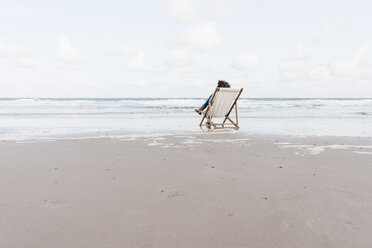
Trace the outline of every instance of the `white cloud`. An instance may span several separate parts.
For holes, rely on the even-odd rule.
[[[326,34],[333,33],[337,33],[343,30],[344,30],[347,25],[347,22],[343,19],[336,19],[331,21],[323,23],[322,30],[323,33]]]
[[[280,78],[280,82],[295,83],[297,84],[302,83],[312,84],[317,83],[333,83],[340,84],[361,83],[367,80],[372,80],[372,74],[371,70],[372,66],[372,56],[369,44],[364,44],[351,58],[347,58],[331,61],[325,64],[317,64],[307,58],[307,56],[297,56],[303,59],[290,59],[283,61],[279,68]]]
[[[306,48],[304,44],[300,42],[299,41],[296,45],[296,52],[295,59],[304,60],[309,59],[311,56],[312,55],[310,50],[307,48]]]
[[[325,40],[325,38],[335,35],[342,32],[346,30],[348,26],[348,23],[343,19],[337,19],[333,20],[326,22],[323,23],[321,28],[319,31],[319,33],[313,40],[314,43],[318,43]]]
[[[22,4],[18,4],[18,5],[11,8],[5,9],[0,9],[0,17],[4,17],[20,15],[29,16],[34,16],[34,11],[29,7]]]
[[[22,4],[19,4],[17,7],[17,12],[23,15],[29,16],[33,16],[34,15],[34,11],[30,8]]]
[[[80,62],[82,59],[81,53],[75,48],[70,40],[67,36],[62,33],[60,33],[57,38],[57,56],[65,62],[69,63],[73,63]]]
[[[183,22],[188,22],[192,21],[201,17],[206,18],[210,18],[215,19],[224,18],[232,12],[233,8],[233,1],[229,0],[163,0],[161,3],[161,9],[164,14],[170,18],[176,21]]]
[[[253,72],[258,71],[259,67],[259,57],[256,55],[241,54],[235,61],[232,66],[237,69],[240,70],[249,72]]]
[[[330,68],[331,70],[332,76],[343,78],[353,78],[357,76],[359,70],[358,69],[357,65],[351,61],[343,60],[337,60],[339,61],[335,61],[330,64]]]
[[[5,43],[5,42],[0,39],[0,57],[23,56],[28,54],[28,50],[23,47]]]
[[[305,83],[308,84],[323,84],[332,81],[331,69],[330,69],[329,65],[317,65],[307,60],[297,60],[291,59],[283,62],[279,67],[279,74],[281,82],[297,84]]]
[[[302,44],[304,43],[298,42],[295,47],[296,52],[294,57],[284,60],[279,66],[279,71],[280,81],[282,82],[299,84],[299,83],[311,81],[316,82],[323,82],[329,79],[329,70],[326,66],[318,65],[314,65],[310,63],[311,54],[310,50],[306,47]]]
[[[328,81],[331,77],[330,73],[330,69],[326,66],[322,65],[324,66],[316,66],[311,69],[307,75],[309,80],[319,82],[324,82]]]
[[[22,66],[23,67],[39,67],[41,65],[40,60],[30,57],[20,57],[18,61],[18,65]]]
[[[301,81],[309,67],[305,62],[296,60],[285,60],[279,67],[280,80],[284,82],[296,82]]]
[[[229,0],[206,0],[205,2],[208,7],[211,7],[215,14],[219,16],[225,16],[231,14],[233,10],[233,1]]]
[[[30,52],[25,48],[20,46],[17,46],[3,42],[0,38],[0,57],[11,57],[18,58],[17,64],[22,67],[36,67],[40,66],[40,61],[37,59],[33,58],[30,56]]]
[[[128,61],[125,65],[125,68],[132,71],[143,72],[149,72],[153,70],[153,69],[148,60],[147,55],[144,51],[140,50],[137,52],[139,53],[134,56],[130,57]]]
[[[150,63],[147,56],[146,52],[141,49],[136,49],[126,45],[124,45],[110,52],[110,54],[119,56],[123,56],[126,57],[126,61],[123,67],[131,71],[142,72],[148,72],[153,71],[153,67]]]
[[[201,61],[201,57],[195,54],[193,54],[189,51],[183,48],[174,48],[169,52],[168,57],[168,63],[171,67],[180,68],[185,68],[193,66],[199,64]]]
[[[135,80],[127,80],[123,82],[122,83],[122,84],[127,86],[128,87],[135,87],[133,88],[140,87],[150,87],[151,85],[149,81],[150,80],[144,79],[137,79]]]
[[[372,54],[370,50],[370,45],[367,43],[358,50],[353,57],[349,59],[337,60],[330,63],[331,72],[334,77],[341,78],[347,78],[357,80],[364,80],[368,79],[371,80],[372,78],[371,67],[372,69]]]
[[[206,49],[215,47],[220,44],[221,40],[221,38],[219,34],[215,23],[211,21],[207,21],[197,25],[192,26],[188,29],[186,31],[181,37],[180,40],[183,44],[193,47],[201,49]]]
[[[135,49],[134,48],[124,45],[120,47],[119,48],[114,50],[109,53],[113,55],[124,56],[134,56],[139,54],[141,50]]]
[[[9,15],[8,11],[0,9],[0,17],[5,17]]]
[[[201,79],[193,79],[192,81],[191,79],[190,85],[193,87],[203,87],[208,86],[209,88],[210,84],[210,81]]]
[[[370,47],[369,43],[366,43],[358,50],[354,57],[354,63],[364,66],[362,65],[371,65],[372,63],[372,55],[370,51]]]
[[[162,9],[165,14],[171,18],[177,21],[189,21],[195,18],[196,17],[196,13],[195,6],[200,1],[196,0],[167,0],[162,2]]]

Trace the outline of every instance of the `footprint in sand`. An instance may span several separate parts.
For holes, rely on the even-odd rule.
[[[334,194],[338,199],[340,201],[344,203],[347,203],[352,205],[361,206],[363,205],[362,198],[363,200],[363,195],[359,193],[345,190],[341,189],[332,188]]]
[[[172,192],[168,194],[168,198],[176,198],[185,197],[185,194],[183,192],[179,191],[174,191],[176,192]]]
[[[44,200],[42,205],[45,207],[52,208],[56,208],[65,207],[70,205],[72,205],[67,202],[67,201],[55,199],[56,200],[46,200],[48,199]]]

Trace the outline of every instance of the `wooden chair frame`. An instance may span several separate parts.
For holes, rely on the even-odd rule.
[[[229,110],[227,114],[226,114],[222,123],[214,123],[211,116],[209,115],[209,111],[211,108],[213,104],[215,96],[218,91],[221,89],[217,87],[214,92],[205,111],[203,111],[203,117],[200,123],[200,127],[206,126],[208,128],[214,127],[215,129],[219,129],[230,128],[239,129],[238,116],[237,105],[237,101],[239,98],[243,90],[243,88],[241,88],[237,96]],[[235,121],[232,120],[229,116],[234,107],[235,109]],[[205,119],[207,123],[202,123],[204,122]],[[230,121],[228,122],[226,124],[226,121]]]

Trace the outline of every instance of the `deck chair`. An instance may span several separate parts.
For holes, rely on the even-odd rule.
[[[214,92],[205,111],[203,113],[203,117],[200,123],[200,127],[205,126],[209,128],[214,127],[215,129],[232,128],[237,129],[239,128],[238,119],[237,105],[237,101],[241,94],[244,88],[239,89],[225,88],[219,88],[217,87]],[[235,106],[235,122],[229,116]],[[222,116],[223,121],[219,123],[214,122],[213,118],[217,118]]]

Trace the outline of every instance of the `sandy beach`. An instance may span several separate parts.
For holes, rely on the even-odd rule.
[[[372,242],[372,138],[324,137],[309,137],[297,138],[281,136],[276,137],[248,135],[238,133],[203,133],[196,135],[151,136],[128,139],[76,139],[45,142],[0,142],[0,247],[14,248],[75,247],[280,247],[368,247]]]

